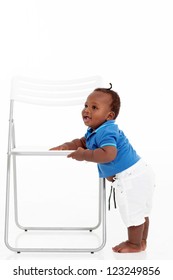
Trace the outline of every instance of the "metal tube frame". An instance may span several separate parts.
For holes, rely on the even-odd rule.
[[[14,102],[12,99],[10,105],[9,130],[8,141],[7,164],[6,191],[5,219],[5,225],[4,240],[7,247],[9,249],[16,252],[77,252],[89,252],[93,253],[103,249],[106,243],[106,197],[105,178],[99,178],[99,200],[98,223],[93,227],[41,227],[23,226],[19,223],[18,214],[17,188],[16,160],[16,156],[62,156],[62,154],[46,152],[15,152],[12,150],[16,147],[15,138],[15,131],[14,127],[13,112]],[[9,235],[10,197],[10,187],[11,165],[11,160],[13,160],[13,176],[14,198],[14,217],[16,225],[19,228],[26,231],[29,230],[46,230],[69,231],[78,231],[87,230],[91,231],[96,229],[101,226],[102,232],[102,241],[99,247],[93,248],[32,248],[22,248],[12,247],[9,243]]]

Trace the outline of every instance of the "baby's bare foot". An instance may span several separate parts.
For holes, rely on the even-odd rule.
[[[144,250],[143,247],[144,249],[144,244],[142,247],[142,244],[138,245],[131,243],[127,240],[128,241],[123,242],[116,246],[112,248],[113,251],[119,253],[131,253],[140,252]]]

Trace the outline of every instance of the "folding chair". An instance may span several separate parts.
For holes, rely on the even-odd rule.
[[[26,157],[29,156],[46,156],[53,157],[51,156],[62,157],[66,156],[73,151],[65,151],[35,150],[31,147],[30,149],[24,148],[20,149],[16,146],[14,116],[14,108],[16,103],[20,102],[24,103],[50,106],[74,106],[83,103],[90,92],[101,84],[101,78],[97,76],[91,77],[65,81],[52,81],[38,80],[22,77],[16,77],[12,79],[10,105],[9,128],[8,142],[7,163],[6,192],[5,221],[5,243],[8,249],[19,253],[22,252],[89,252],[93,253],[99,251],[105,246],[106,240],[106,200],[105,179],[100,177],[98,182],[99,188],[98,211],[98,222],[94,227],[58,226],[53,227],[31,226],[23,226],[19,223],[18,216],[18,203],[17,186],[16,163],[16,158],[20,156]],[[91,231],[98,228],[101,232],[101,244],[95,248],[71,248],[43,247],[39,248],[35,247],[25,247],[12,246],[10,245],[9,236],[11,216],[10,197],[10,193],[12,193],[14,198],[14,216],[13,221],[18,228],[23,231],[35,231],[33,230],[42,231],[70,231]],[[10,190],[12,184],[14,190]]]

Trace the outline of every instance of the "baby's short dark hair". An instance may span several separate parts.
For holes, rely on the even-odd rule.
[[[115,119],[116,119],[119,113],[120,108],[121,104],[120,98],[117,92],[113,91],[112,89],[112,85],[110,82],[110,88],[97,88],[93,91],[98,91],[103,93],[110,94],[112,98],[111,109],[115,114],[114,120]]]

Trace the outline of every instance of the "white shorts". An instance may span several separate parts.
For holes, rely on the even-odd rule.
[[[153,171],[149,165],[145,163],[141,158],[137,163],[132,166],[124,171],[120,173],[116,174],[116,179],[113,184],[116,189],[116,201],[123,221],[127,227],[132,226],[136,226],[145,223],[145,217],[149,216],[152,206],[152,200],[155,183],[154,180],[154,175]]]

